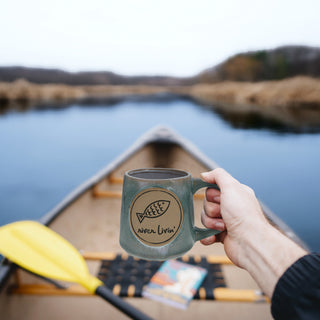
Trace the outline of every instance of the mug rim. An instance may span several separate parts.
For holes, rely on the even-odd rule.
[[[159,181],[178,180],[185,179],[190,177],[192,175],[188,172],[180,169],[170,168],[137,168],[139,169],[135,169],[129,170],[125,172],[125,176],[129,178],[141,181]],[[169,178],[153,178],[151,179],[139,177],[132,175],[134,173],[153,172],[172,172],[180,174],[180,176]]]

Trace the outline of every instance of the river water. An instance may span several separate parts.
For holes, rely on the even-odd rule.
[[[212,110],[198,105],[192,101],[180,99],[164,99],[140,101],[131,99],[122,101],[114,105],[92,104],[88,106],[72,105],[62,108],[30,109],[23,112],[9,111],[0,115],[0,225],[22,219],[38,219],[51,209],[71,191],[123,152],[139,137],[148,130],[159,124],[168,126],[195,144],[200,150],[242,182],[252,187],[255,191],[257,196],[294,230],[313,250],[320,251],[320,194],[319,190],[320,172],[320,132],[315,130],[311,133],[301,133],[271,122],[250,120],[239,123]]]

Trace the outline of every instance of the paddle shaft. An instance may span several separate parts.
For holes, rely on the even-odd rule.
[[[100,286],[96,289],[95,294],[101,297],[112,304],[114,306],[133,319],[138,320],[151,320],[152,318],[143,313],[112,293],[107,287],[103,286]]]
[[[138,320],[148,320],[152,319],[145,314],[140,311],[124,301],[117,296],[113,294],[111,290],[104,286],[100,286],[96,288],[95,294],[101,297],[112,305],[120,311],[121,311],[126,314],[133,319]],[[66,289],[66,287],[55,281],[46,277],[44,277],[38,274],[36,274],[26,269],[21,268],[23,269],[23,270],[40,278],[49,283],[54,285],[56,288],[61,289]]]

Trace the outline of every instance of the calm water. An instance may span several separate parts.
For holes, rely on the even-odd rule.
[[[265,124],[260,128],[256,124],[254,129],[246,128],[236,128],[217,114],[190,101],[176,99],[169,101],[124,101],[114,106],[103,106],[93,105],[85,107],[76,105],[56,110],[30,110],[22,113],[10,112],[0,115],[0,225],[22,219],[38,219],[78,185],[95,173],[120,154],[146,131],[159,124],[167,125],[194,143],[198,148],[241,181],[255,189],[257,196],[300,235],[303,240],[314,250],[320,251],[320,194],[319,190],[320,172],[320,133],[300,134],[285,132],[277,126],[276,130]]]

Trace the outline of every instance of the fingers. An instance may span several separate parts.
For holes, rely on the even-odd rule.
[[[209,245],[213,245],[211,244],[219,242],[223,243],[227,233],[224,231],[217,235],[214,235],[204,239],[200,240],[200,242],[204,245],[208,246]]]
[[[215,202],[216,203],[220,203],[220,196],[221,192],[219,190],[211,188],[207,188],[206,193],[206,197],[207,201]]]
[[[204,209],[201,215],[201,220],[204,226],[210,229],[215,229],[223,232],[219,234],[201,240],[202,245],[210,245],[216,242],[221,242],[223,243],[227,233],[225,224],[221,217],[220,206],[220,200],[221,194],[225,188],[229,186],[239,182],[235,179],[222,168],[218,168],[212,171],[203,173],[202,172],[201,176],[204,181],[211,183],[215,183],[220,187],[221,191],[212,188],[208,188],[206,192],[206,198],[204,202]]]
[[[221,231],[227,230],[225,224],[222,219],[223,218],[214,218],[210,217],[203,211],[201,215],[201,221],[204,226],[209,229],[213,229]]]
[[[206,198],[204,201],[204,209],[201,214],[201,221],[204,226],[210,229],[213,229],[221,231],[227,230],[224,222],[222,219],[220,211],[220,191],[213,189],[208,189],[207,191]],[[207,240],[207,244],[211,241],[215,241],[215,239]]]
[[[207,238],[200,240],[200,241],[202,244],[208,246],[206,245],[210,245],[218,241],[216,241],[216,236],[214,235],[212,236],[211,236]]]
[[[206,189],[206,197],[204,201],[204,209],[201,215],[201,221],[204,226],[208,228],[217,230],[222,231],[220,234],[211,236],[200,241],[204,245],[210,245],[216,242],[223,242],[226,234],[226,227],[224,222],[221,217],[220,208],[220,201],[221,191],[211,188]],[[201,174],[203,179],[211,183],[217,183],[214,177],[212,181],[212,171],[207,174],[209,174],[209,180],[205,177],[207,173]]]
[[[201,214],[201,221],[204,226],[210,229],[215,229],[220,231],[224,231],[226,228],[225,224],[222,219],[221,217],[220,210],[220,204],[211,202],[210,202],[206,200],[204,202],[204,209]]]
[[[221,218],[220,209],[220,204],[218,203],[210,202],[205,199],[203,205],[204,211],[207,216],[213,218],[217,218],[217,217]]]

